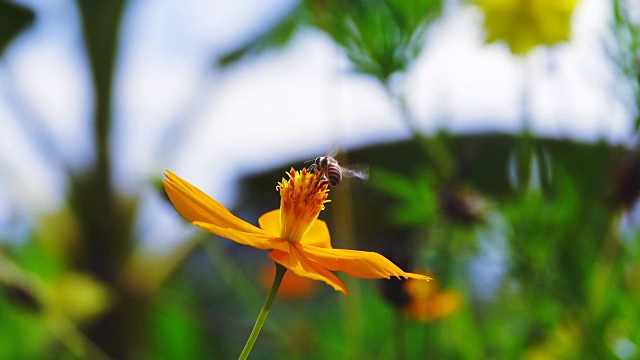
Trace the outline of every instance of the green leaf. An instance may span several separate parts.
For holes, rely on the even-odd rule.
[[[346,50],[347,55],[358,72],[374,76],[385,84],[394,72],[404,71],[417,56],[423,47],[426,26],[440,14],[441,0],[414,0],[406,2],[395,0],[365,0],[334,1],[307,1],[313,25],[324,31]]]
[[[249,56],[256,55],[264,51],[274,48],[279,48],[287,45],[301,24],[301,12],[299,8],[294,8],[293,10],[267,28],[266,30],[249,39],[237,47],[219,56],[216,61],[216,65],[222,67],[230,66],[240,61]]]
[[[374,176],[371,177],[369,184],[382,192],[397,198],[408,200],[412,200],[416,195],[416,187],[414,181],[408,178],[393,172],[382,169],[376,169]]]

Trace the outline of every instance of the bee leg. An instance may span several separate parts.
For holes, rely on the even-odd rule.
[[[323,175],[318,178],[318,185],[316,186],[320,187],[324,185],[325,184],[329,184],[329,179],[324,175]]]
[[[320,175],[317,173],[316,172],[317,177],[316,182],[314,186],[314,188],[319,188],[323,185],[328,182],[328,180],[324,175]]]

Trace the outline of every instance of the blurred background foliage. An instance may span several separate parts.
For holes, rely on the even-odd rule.
[[[480,359],[631,359],[640,357],[640,234],[635,210],[640,182],[640,155],[635,147],[538,137],[528,131],[527,110],[524,106],[522,134],[474,134],[422,133],[406,103],[402,76],[427,48],[429,31],[446,7],[440,0],[380,0],[358,1],[310,0],[300,2],[257,35],[214,59],[211,66],[222,72],[245,59],[285,48],[296,32],[309,27],[323,32],[346,53],[352,71],[372,78],[387,90],[413,138],[399,143],[377,144],[339,154],[343,163],[367,163],[372,172],[369,182],[347,181],[331,190],[331,202],[321,217],[328,222],[334,246],[373,250],[384,254],[405,269],[429,274],[436,280],[430,283],[392,280],[370,281],[345,279],[351,295],[343,298],[324,285],[287,275],[252,359]],[[118,359],[137,358],[170,359],[235,358],[247,337],[274,273],[264,253],[198,232],[168,253],[152,252],[141,246],[135,232],[141,195],[121,192],[114,186],[112,136],[115,64],[121,48],[120,27],[129,4],[122,0],[101,2],[76,0],[93,92],[92,132],[95,155],[90,165],[80,170],[60,165],[70,181],[63,207],[43,216],[19,233],[4,232],[0,258],[0,359],[63,358]],[[504,42],[515,56],[526,56],[533,49],[570,41],[571,16],[578,1],[481,0],[462,6],[475,6],[484,16],[487,43]],[[629,91],[634,115],[639,111],[640,20],[629,12],[630,2],[614,0],[610,4],[614,15],[607,50],[620,70],[620,81]],[[303,157],[297,164],[284,164],[266,172],[245,177],[234,212],[250,222],[279,205],[275,184],[290,166],[307,166]],[[37,13],[11,2],[0,2],[0,56],[17,36],[37,20]],[[163,194],[157,181],[147,184]]]

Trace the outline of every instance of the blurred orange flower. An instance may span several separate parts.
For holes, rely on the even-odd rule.
[[[512,53],[519,55],[526,55],[535,47],[541,45],[551,46],[563,41],[568,41],[570,36],[572,14],[579,0],[475,0],[474,3],[484,11],[484,23],[488,43],[503,41],[507,43]]]
[[[404,310],[407,315],[421,321],[427,322],[446,318],[458,311],[462,304],[462,296],[455,290],[442,291],[435,280],[429,282],[417,281],[410,279],[404,285],[405,292],[409,295],[410,301],[405,307]]]
[[[195,187],[168,170],[165,173],[164,187],[176,210],[186,219],[204,230],[240,243],[260,249],[271,250],[268,257],[300,276],[324,282],[347,295],[346,286],[330,271],[342,271],[354,277],[371,279],[380,278],[401,277],[428,280],[427,276],[405,272],[379,253],[332,248],[326,222],[316,219],[327,201],[328,185],[319,179],[317,175],[306,170],[296,171],[291,167],[288,180],[283,178],[276,188],[281,196],[280,208],[266,213],[259,218],[260,229],[236,217],[220,204]]]
[[[300,299],[308,297],[316,291],[318,283],[308,278],[299,276],[292,272],[286,272],[279,287],[278,294],[284,298],[295,299]],[[274,262],[268,262],[261,268],[260,279],[261,284],[267,291],[271,288],[276,272],[276,268]]]

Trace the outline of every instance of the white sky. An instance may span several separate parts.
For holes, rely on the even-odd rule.
[[[351,73],[342,51],[320,32],[307,29],[296,36],[289,47],[244,62],[224,72],[211,71],[213,57],[261,28],[295,2],[291,0],[245,0],[232,2],[199,0],[135,0],[125,16],[116,86],[114,135],[113,140],[116,183],[126,194],[140,191],[148,179],[158,176],[168,167],[227,205],[232,205],[235,191],[232,185],[240,173],[263,169],[302,157],[313,158],[337,144],[343,148],[406,138],[408,134],[393,104],[374,80]],[[427,49],[405,76],[408,103],[425,131],[444,128],[454,132],[515,131],[520,130],[520,103],[525,80],[531,95],[534,131],[538,134],[592,141],[602,138],[615,142],[629,142],[630,118],[611,91],[612,77],[602,47],[608,12],[606,0],[583,0],[576,11],[573,42],[548,50],[537,50],[526,60],[513,58],[504,45],[484,45],[479,12],[473,8],[456,8],[434,26]],[[25,95],[30,113],[36,114],[69,164],[76,169],[87,165],[91,152],[89,116],[92,104],[86,62],[82,55],[76,15],[72,0],[24,1],[38,11],[37,25],[12,45],[0,66],[0,163],[6,170],[0,176],[0,228],[15,210],[23,214],[34,214],[56,208],[63,199],[64,177],[57,165],[36,151],[32,140],[20,125],[21,113],[1,95],[16,88]]]

